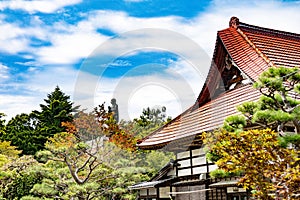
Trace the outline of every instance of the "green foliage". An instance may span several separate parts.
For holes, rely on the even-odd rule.
[[[228,131],[232,131],[241,130],[246,126],[246,118],[244,116],[238,115],[233,115],[235,116],[230,116],[225,119],[224,122],[223,128]]]
[[[175,155],[157,151],[141,151],[134,148],[136,139],[140,138],[157,128],[165,122],[164,112],[158,109],[143,113],[142,117],[133,121],[116,123],[101,104],[96,113],[87,113],[80,111],[72,116],[72,104],[67,96],[57,87],[54,92],[50,93],[45,100],[46,105],[40,104],[41,111],[34,111],[29,114],[21,114],[14,117],[6,125],[4,120],[1,121],[2,114],[0,114],[0,137],[7,140],[0,143],[0,199],[86,199],[93,199],[104,200],[109,199],[132,200],[136,199],[136,193],[128,190],[128,186],[148,180],[162,168]],[[31,156],[23,156],[19,158],[22,149],[24,154],[35,154],[37,161]],[[10,144],[19,146],[10,146]]]
[[[38,164],[32,157],[28,156],[23,156],[10,162],[0,168],[2,172],[0,176],[1,197],[7,199],[21,199],[21,197],[29,194],[33,186],[41,180],[41,173],[38,171],[32,170],[32,167],[38,166]]]
[[[17,158],[18,158],[18,155],[22,152],[19,150],[17,150],[15,146],[11,146],[11,142],[9,141],[5,141],[1,142],[0,140],[0,167],[1,167],[6,164],[12,161]]]
[[[240,182],[245,188],[252,189],[253,193],[257,198],[266,199],[274,199],[266,194],[276,191],[276,195],[280,194],[285,199],[291,199],[291,195],[299,192],[299,186],[300,180],[299,167],[300,131],[300,103],[299,99],[300,95],[300,74],[298,68],[290,68],[279,67],[275,68],[271,68],[261,74],[254,86],[262,94],[258,101],[254,102],[246,102],[236,108],[242,115],[230,116],[225,119],[223,127],[226,131],[222,130],[206,137],[204,141],[208,147],[208,157],[215,161],[219,168],[227,173],[233,173],[242,170],[245,174]],[[269,128],[274,131],[267,130],[256,130],[242,131],[246,127],[253,127]],[[212,174],[218,176],[225,176],[221,171],[217,171]]]
[[[252,116],[258,108],[258,104],[255,102],[246,102],[241,105],[237,106],[237,110],[242,113],[248,116]]]
[[[102,197],[106,197],[109,195],[109,191],[112,186],[113,181],[115,181],[114,176],[115,175],[111,168],[106,166],[102,164],[97,166],[93,172],[90,176],[88,180],[83,183],[79,183],[75,181],[73,176],[70,170],[68,165],[64,162],[58,159],[54,159],[53,154],[52,157],[48,157],[48,161],[44,164],[43,164],[39,170],[43,175],[42,181],[34,185],[31,191],[31,195],[25,198],[35,197],[35,198],[39,197],[43,199],[45,198],[55,199],[59,198],[60,199],[102,199]],[[88,172],[85,168],[78,173],[78,175],[83,177],[87,175]],[[81,160],[77,160],[77,162],[81,162]]]
[[[237,108],[245,118],[248,126],[259,126],[262,128],[270,128],[277,131],[283,136],[287,129],[291,129],[292,126],[295,133],[300,133],[300,103],[299,99],[300,95],[300,73],[298,68],[272,67],[261,74],[257,82],[253,84],[255,88],[260,91],[262,95],[257,102],[246,102],[239,106]],[[225,120],[224,127],[227,130],[231,131],[245,127],[244,123],[240,120],[241,115],[233,117],[231,116]]]
[[[97,158],[98,165],[92,165],[92,167],[95,167],[85,182],[79,182],[75,180],[72,170],[81,168],[78,175],[82,181],[90,173],[89,168],[81,168],[88,157],[88,155],[81,158],[79,154],[89,150],[90,147],[85,145],[78,148],[78,141],[76,139],[74,141],[70,135],[68,135],[69,133],[56,134],[57,136],[50,140],[50,142],[47,143],[47,147],[50,151],[44,151],[36,155],[44,157],[43,161],[48,160],[43,166],[44,173],[45,175],[41,183],[35,185],[31,191],[32,194],[30,195],[35,197],[59,197],[64,199],[92,199],[93,196],[97,196],[94,199],[102,199],[102,198],[112,199],[113,198],[122,200],[121,199],[135,199],[135,194],[128,191],[128,186],[132,185],[138,182],[148,180],[150,177],[147,175],[147,172],[150,167],[146,165],[155,159],[153,158],[142,166],[138,166],[142,163],[141,161],[144,158],[141,154],[132,154],[131,152],[118,148],[113,143],[105,143],[105,145],[100,148],[95,155]],[[68,162],[73,162],[72,169],[69,168]],[[65,162],[64,159],[67,159],[68,162]],[[159,164],[157,161],[156,164]]]
[[[210,177],[215,178],[227,178],[235,176],[241,176],[242,174],[242,172],[229,172],[221,169],[217,169],[215,170],[214,170],[209,173],[210,175]]]
[[[150,124],[151,126],[162,125],[165,121],[166,116],[165,113],[166,109],[164,106],[161,108],[155,108],[151,109],[148,107],[145,109],[143,109],[142,114],[139,118],[134,119],[135,122],[138,123],[139,126],[144,127],[148,127]]]
[[[42,198],[36,197],[29,195],[25,196],[24,196],[20,199],[23,200],[52,200],[52,198]]]
[[[38,171],[43,174],[42,179],[40,182],[34,185],[29,194],[31,194],[31,196],[40,197],[43,199],[48,197],[52,199],[56,196],[63,196],[63,195],[68,188],[64,181],[71,177],[68,174],[68,170],[64,164],[56,162],[50,160],[39,168]]]
[[[295,148],[300,149],[300,134],[296,134],[298,135],[288,135],[281,137],[279,137],[280,145],[283,147],[287,148],[289,145],[290,144],[294,146]]]
[[[206,159],[212,162],[216,162],[220,159],[220,155],[216,154],[216,153],[209,150],[206,152]]]
[[[287,81],[293,83],[294,85],[299,83],[300,82],[300,78],[299,69],[296,67],[292,68],[282,67],[272,67],[267,70],[268,71],[263,72],[259,78],[259,81],[253,86],[256,88],[263,88],[268,87],[270,91],[279,91],[286,92],[288,91],[286,87],[284,86],[283,82]]]
[[[39,121],[37,125],[37,130],[42,137],[41,136],[40,141],[43,145],[47,140],[49,138],[53,136],[57,133],[62,132],[66,130],[65,127],[62,126],[62,122],[72,122],[73,118],[72,112],[78,108],[73,108],[73,104],[70,100],[70,96],[65,95],[60,89],[58,85],[53,92],[47,95],[47,99],[44,99],[44,100],[46,104],[40,104],[41,111],[33,111],[36,117]]]
[[[274,199],[267,194],[276,190],[276,194],[281,194],[286,199],[299,192],[300,174],[299,157],[298,159],[299,150],[293,149],[282,148],[278,140],[278,134],[270,129],[263,130],[252,130],[237,132],[230,132],[223,130],[219,130],[215,132],[203,134],[204,143],[209,153],[212,152],[220,158],[216,162],[219,169],[211,174],[214,176],[225,176],[243,172],[243,175],[239,182],[244,188],[255,191],[254,194],[257,199]]]
[[[15,146],[11,146],[11,142],[9,141],[5,141],[1,142],[0,140],[0,153],[1,155],[5,155],[5,156],[13,158],[17,158],[18,156],[21,152],[20,150],[17,150]]]
[[[29,114],[21,114],[17,115],[13,118],[4,126],[4,122],[1,118],[4,114],[0,114],[0,138],[2,140],[11,141],[12,145],[17,146],[19,150],[22,150],[22,154],[29,155],[34,155],[38,151],[44,149],[44,144],[50,136],[51,137],[57,133],[64,131],[65,127],[62,126],[62,122],[71,122],[73,119],[72,111],[73,112],[72,103],[69,101],[70,97],[65,95],[57,86],[54,91],[47,95],[48,98],[44,100],[46,104],[40,104],[41,111],[34,111]]]
[[[40,137],[37,133],[36,128],[36,120],[37,120],[33,115],[23,114],[25,113],[16,116],[10,120],[9,120],[6,126],[6,133],[1,136],[1,140],[11,141],[12,145],[19,147],[17,148],[21,150],[22,150],[22,154],[30,155],[31,154],[32,155],[39,149],[43,148],[43,143],[40,142]]]
[[[265,110],[263,111],[257,111],[254,115],[252,119],[252,122],[261,121],[265,121],[267,123],[278,122],[285,121],[289,121],[294,119],[294,118],[291,114],[283,112],[284,111],[278,110]]]
[[[30,192],[34,185],[40,182],[41,181],[41,177],[38,173],[30,171],[31,172],[23,172],[16,176],[13,181],[5,186],[5,190],[3,194],[3,197],[9,199],[19,199],[24,196],[28,194],[30,194]]]
[[[5,132],[5,120],[1,118],[5,117],[5,114],[4,113],[0,113],[0,138]]]
[[[145,154],[146,157],[145,162],[146,166],[153,170],[155,170],[155,172],[159,171],[164,165],[170,161],[170,159],[174,159],[175,158],[174,154],[170,152],[156,151],[150,151]]]

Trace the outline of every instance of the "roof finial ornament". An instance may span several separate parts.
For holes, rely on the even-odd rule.
[[[229,23],[229,27],[233,27],[233,28],[237,29],[237,28],[239,25],[239,19],[237,17],[233,16],[233,18],[232,16]]]

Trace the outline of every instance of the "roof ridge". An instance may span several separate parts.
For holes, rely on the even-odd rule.
[[[291,37],[295,39],[300,40],[300,34],[296,33],[295,33],[284,31],[279,30],[275,29],[267,28],[253,25],[242,22],[239,22],[237,29],[238,28],[245,28],[250,30],[251,31],[258,31],[263,32],[268,34],[286,36]]]
[[[238,27],[236,30],[237,30],[237,31],[246,41],[256,52],[259,56],[263,58],[263,59],[268,65],[269,66],[274,67],[275,65],[266,55],[259,50],[259,48],[257,48],[255,44],[251,41],[243,31]]]

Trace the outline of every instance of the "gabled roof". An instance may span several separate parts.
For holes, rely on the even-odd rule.
[[[238,18],[232,17],[229,24],[230,28],[218,31],[214,54],[209,72],[204,85],[195,103],[190,108],[167,124],[143,139],[138,145],[141,149],[157,149],[186,138],[193,137],[203,132],[212,130],[222,125],[224,118],[237,113],[236,106],[246,101],[253,101],[258,99],[260,93],[252,88],[252,84],[248,84],[222,93],[222,94],[217,93],[217,89],[221,79],[221,73],[224,69],[225,55],[229,55],[237,68],[252,82],[257,80],[260,74],[271,66],[282,66],[291,67],[300,66],[300,35],[251,25],[240,22]]]
[[[291,33],[287,32],[270,29],[253,26],[244,23],[240,23],[239,27],[242,31],[257,48],[274,64],[278,66],[282,66],[291,67],[300,66],[300,59],[299,55],[300,49],[300,34]]]

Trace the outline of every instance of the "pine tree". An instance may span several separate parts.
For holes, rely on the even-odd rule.
[[[36,123],[37,119],[31,114],[26,114],[22,113],[24,114],[17,115],[14,117],[7,123],[5,132],[1,137],[2,140],[11,141],[12,145],[17,146],[19,150],[22,150],[22,154],[30,155],[34,155],[38,150],[43,148],[43,143],[41,143],[36,131]]]
[[[78,108],[73,108],[73,104],[70,100],[70,96],[67,95],[62,92],[58,86],[57,86],[53,92],[47,95],[47,99],[44,99],[44,100],[46,104],[40,104],[41,111],[33,111],[33,112],[39,121],[37,128],[39,133],[40,134],[42,138],[41,139],[43,144],[46,142],[47,138],[54,136],[54,134],[59,133],[65,131],[65,127],[62,126],[62,122],[72,122],[73,118],[73,117],[72,113],[74,109],[76,110]]]
[[[47,95],[47,99],[44,98],[45,104],[40,104],[41,111],[36,111],[36,110],[29,114],[22,114],[18,115],[13,118],[5,125],[5,121],[1,119],[4,115],[0,113],[0,139],[8,141],[11,141],[12,145],[17,146],[19,150],[22,150],[22,154],[30,155],[34,155],[38,151],[44,149],[44,145],[47,140],[55,134],[66,131],[65,127],[62,126],[62,122],[73,122],[73,117],[72,112],[76,110],[79,107],[73,108],[73,104],[70,100],[70,96],[66,95],[62,92],[58,86],[57,86],[53,92]]]
[[[281,67],[275,68],[275,67],[269,69],[261,74],[258,80],[253,86],[262,94],[259,100],[255,102],[246,102],[236,108],[243,114],[241,115],[231,116],[226,119],[224,129],[231,131],[237,128],[242,129],[246,126],[259,126],[263,128],[270,128],[282,135],[293,132],[300,135],[300,73],[298,68],[289,68]]]

